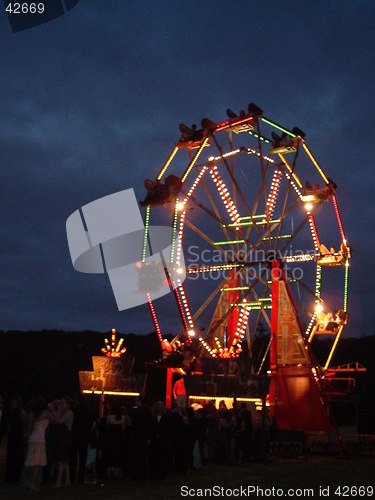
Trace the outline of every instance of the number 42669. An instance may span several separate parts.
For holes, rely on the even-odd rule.
[[[41,14],[44,12],[45,8],[44,3],[40,2],[41,3],[29,3],[31,4],[14,2],[15,3],[9,3],[6,8],[5,11],[11,14]]]

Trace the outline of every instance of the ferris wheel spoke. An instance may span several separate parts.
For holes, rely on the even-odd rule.
[[[279,219],[275,220],[273,224],[269,227],[257,242],[250,247],[249,251],[245,254],[244,258],[245,260],[255,251],[259,249],[260,244],[261,240],[272,240],[272,232],[279,226],[277,225],[283,222],[283,221],[295,207],[297,205],[297,201],[296,201],[288,208],[284,215],[283,219]],[[289,243],[289,242],[284,246],[286,247]]]
[[[316,297],[317,299],[315,291],[313,290],[300,279],[295,281],[299,282],[298,283],[298,285],[302,287],[315,301]],[[329,309],[333,310],[334,308],[330,303],[325,300],[321,299],[320,298],[320,302],[325,304],[327,305]],[[291,279],[290,280],[294,279],[290,272],[286,269],[286,277]]]
[[[266,173],[263,160],[263,156],[261,136],[260,124],[258,119],[256,125],[257,126],[258,138],[258,147],[260,155],[261,179],[262,177],[261,185],[263,192],[264,200],[266,211],[266,226],[269,230],[269,223],[271,216],[269,209],[267,189],[266,182]],[[269,240],[269,248],[272,248],[271,240]]]
[[[231,170],[226,159],[223,155],[223,151],[215,136],[213,136],[214,141],[217,148],[220,153],[223,157],[223,161],[227,171],[229,174],[231,178],[233,183],[236,187],[237,192],[246,211],[251,221],[253,217],[245,198],[239,185],[231,171]],[[260,238],[261,238],[261,234],[257,226],[255,224],[254,227]],[[267,248],[263,241],[262,242],[265,250],[267,250]]]
[[[230,232],[232,232],[237,238],[238,236],[238,230],[237,232],[235,228],[231,228],[232,224],[227,224],[221,217],[217,217],[215,213],[213,212],[207,207],[200,202],[196,197],[192,196],[189,198],[200,208],[214,219],[219,222],[222,226],[226,226]],[[251,242],[242,236],[241,239],[240,243],[246,243],[250,245],[248,246],[253,246]],[[217,243],[216,245],[213,241],[213,245],[216,249]]]
[[[266,219],[267,227],[269,227],[270,221],[274,213],[280,189],[282,172],[281,171],[280,166],[277,166],[274,172],[269,192],[266,197],[265,206],[266,204]]]
[[[234,183],[232,181],[232,189],[233,201],[235,205],[236,207],[237,205],[237,198],[236,187]],[[229,144],[230,152],[233,152],[233,143],[232,130],[230,130],[229,133]],[[231,169],[231,170],[233,177],[235,174],[235,170],[234,157],[232,154],[230,157]]]
[[[284,200],[280,219],[284,221],[286,208],[290,192],[292,186],[290,180],[288,183],[287,191]],[[298,157],[299,145],[298,143],[297,148],[297,149],[294,155],[293,162],[291,169],[291,174],[293,174],[295,169],[297,159]],[[283,223],[281,222],[278,228],[278,230],[275,241],[275,244],[273,248],[276,250],[277,248]]]
[[[254,204],[252,213],[255,214],[256,214],[261,196],[263,188],[263,184],[261,184],[257,192]],[[249,225],[246,233],[246,237],[247,239],[249,238],[252,227],[252,225]],[[267,163],[266,167],[266,171],[268,171],[269,165],[269,163]]]
[[[251,221],[247,224],[247,228],[245,236],[245,240],[249,240],[250,235],[253,227],[253,223],[255,219],[255,216],[259,203],[263,188],[263,187],[262,183],[258,189],[253,207],[252,212],[253,215]],[[242,253],[244,253],[246,249],[246,243],[244,243],[242,249]],[[267,171],[269,167],[269,163],[267,163],[266,168]]]
[[[225,255],[227,254],[227,250],[223,249],[220,245],[218,245],[202,231],[187,219],[185,217],[184,224],[186,225],[190,228],[198,235],[207,242],[211,246],[223,253]],[[169,208],[169,210],[172,214],[174,212],[173,210]]]
[[[226,280],[224,279],[209,296],[205,301],[193,315],[193,321],[195,322],[208,306],[220,291]],[[185,333],[185,329],[183,329],[173,338],[172,343],[180,339],[183,334]]]
[[[248,291],[244,292],[237,302],[230,306],[225,313],[221,318],[209,331],[206,336],[206,340],[212,340],[212,338],[217,329],[221,326],[228,317],[233,310],[237,307],[240,306],[243,301],[250,292],[250,290],[246,290]]]
[[[285,243],[279,251],[282,255],[282,253],[287,247],[291,242],[298,234],[307,223],[309,219],[308,215],[306,215],[306,216],[301,222],[296,229],[292,234],[288,241]]]
[[[253,329],[253,340],[254,342],[256,336],[262,315],[263,310],[259,309],[256,317]],[[260,361],[259,366],[257,373],[258,374],[259,374],[262,368],[268,352],[270,344],[268,342],[268,346],[265,351],[262,356],[262,350],[261,352],[260,350],[258,357],[256,361],[257,361],[258,364],[260,358],[262,357],[261,363]],[[271,287],[267,282],[266,286],[264,289],[263,293],[263,297],[264,299]]]
[[[237,307],[245,303],[244,302],[244,301],[250,293],[252,288],[262,279],[263,279],[263,274],[265,274],[266,270],[263,270],[260,274],[252,284],[252,286],[241,295],[236,302],[231,305],[226,312],[222,317],[208,333],[206,337],[206,338],[211,339],[216,330],[219,328],[228,317],[233,310]]]
[[[216,205],[204,179],[203,180],[202,178],[201,183],[214,211],[215,214],[217,218],[220,218],[220,213]],[[228,229],[227,231],[226,226],[221,225],[223,231],[228,242],[230,242],[230,236],[228,233]],[[233,245],[230,245],[230,246],[233,252],[235,250],[234,249]],[[213,246],[217,246],[214,244],[216,243],[211,240],[213,245]]]
[[[283,154],[279,153],[279,156],[282,161],[284,165],[287,169],[300,189],[304,188],[300,180],[296,174],[293,169],[289,164],[285,158]]]
[[[252,267],[257,265],[270,263],[266,260],[259,260],[246,263],[240,262],[235,262],[223,264],[211,264],[213,265],[206,264],[202,266],[190,267],[185,270],[187,275],[194,275],[198,274],[211,273],[221,271],[223,272],[228,271],[236,270],[236,272],[241,273],[246,267],[246,273],[253,278],[257,278],[261,283],[266,284],[267,282],[262,276],[258,276],[256,272]]]
[[[254,286],[250,286],[251,292],[255,300],[256,305],[258,303],[260,308],[259,311],[264,318],[270,329],[271,327],[271,321],[267,314],[266,313],[264,306],[264,301],[265,303],[268,299],[266,296],[267,292],[269,289],[268,281],[266,279],[265,284],[265,286],[262,297],[259,297],[254,288]],[[264,283],[260,275],[259,280]],[[246,282],[248,282],[248,277],[246,274]]]

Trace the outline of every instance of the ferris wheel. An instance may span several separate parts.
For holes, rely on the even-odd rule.
[[[348,281],[350,250],[341,219],[336,194],[337,185],[326,174],[306,143],[304,133],[298,128],[289,129],[264,116],[260,108],[251,102],[246,110],[236,113],[228,108],[226,120],[217,123],[205,118],[201,121],[201,129],[180,124],[181,136],[154,180],[146,180],[147,196],[141,204],[145,209],[145,227],[144,242],[146,246],[150,222],[155,221],[171,225],[172,237],[169,265],[175,272],[166,274],[175,297],[170,309],[178,312],[174,340],[170,343],[164,339],[159,313],[149,294],[148,299],[151,315],[165,355],[187,346],[196,354],[218,358],[236,358],[242,353],[244,341],[251,350],[251,343],[259,329],[271,329],[273,309],[272,284],[272,270],[276,261],[287,283],[306,342],[310,344],[317,335],[329,335],[333,340],[332,347],[324,364],[326,370],[348,319]],[[144,246],[143,262],[146,254]]]

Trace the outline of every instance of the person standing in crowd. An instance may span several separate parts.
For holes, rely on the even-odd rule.
[[[207,448],[208,462],[216,462],[217,458],[218,451],[219,431],[219,415],[217,410],[214,404],[210,402],[205,406],[205,410],[207,422],[207,437],[206,435]]]
[[[58,426],[56,430],[55,441],[55,449],[57,465],[57,478],[54,487],[69,486],[71,485],[69,464],[71,452],[71,432],[73,424],[74,416],[72,409],[72,404],[70,398],[64,398],[58,404]]]
[[[243,435],[240,439],[239,450],[242,451],[242,461],[248,461],[252,452],[252,440],[253,428],[252,415],[245,402],[241,403],[241,411],[245,426],[244,427],[244,431]]]
[[[19,483],[21,479],[25,457],[27,433],[27,414],[23,406],[23,400],[19,397],[14,397],[11,401],[8,419],[8,433],[7,447],[6,470],[6,481]]]
[[[0,394],[0,443],[2,439],[2,438],[6,432],[6,413],[4,407],[5,399],[3,394],[1,392]]]
[[[106,418],[106,425],[107,429],[106,436],[107,466],[107,478],[120,478],[122,473],[123,443],[123,435],[126,423],[126,418],[123,414],[120,405],[114,403]]]
[[[33,421],[34,419],[32,430],[30,435],[28,438],[28,449],[25,462],[25,466],[28,470],[29,482],[29,488],[36,491],[38,478],[42,468],[47,465],[46,448],[46,443],[45,434],[49,423],[56,423],[57,420],[48,409],[45,400],[39,397],[35,399],[32,407]]]
[[[89,483],[89,476],[91,473],[91,483],[96,485],[97,479],[96,464],[97,458],[97,454],[99,442],[99,429],[98,431],[99,416],[98,419],[94,418],[92,420],[92,424],[90,432],[89,437],[86,456],[85,473],[85,483]]]
[[[136,406],[132,408],[131,417],[132,424],[131,427],[130,441],[133,452],[133,459],[131,465],[131,478],[135,480],[143,480],[147,478],[147,451],[151,441],[152,433],[152,417],[149,405],[144,403],[141,397],[139,397],[136,402]]]
[[[183,376],[181,376],[175,383],[173,387],[173,394],[174,400],[178,408],[186,408],[186,392],[184,380]]]
[[[95,416],[94,411],[85,400],[83,395],[80,395],[79,400],[77,401],[73,411],[74,415],[72,431],[72,442],[70,468],[71,483],[76,483],[76,479],[77,457],[78,459],[78,483],[83,485],[85,477],[85,470],[87,463],[87,456],[93,422],[95,421]]]
[[[164,403],[159,401],[154,404],[152,411],[153,426],[150,443],[148,451],[148,455],[150,468],[150,479],[160,479],[166,476],[168,459],[170,450],[169,449],[168,424],[165,417],[166,411]]]

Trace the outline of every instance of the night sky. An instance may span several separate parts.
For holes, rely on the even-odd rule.
[[[3,6],[0,18],[1,53],[0,100],[1,223],[0,228],[1,280],[0,297],[0,330],[64,329],[74,331],[89,329],[104,331],[114,327],[123,332],[146,333],[154,329],[146,306],[119,313],[107,276],[80,274],[73,269],[66,239],[65,221],[77,208],[104,196],[133,186],[138,200],[145,198],[143,179],[155,177],[179,136],[178,123],[198,123],[205,115],[216,121],[225,120],[227,106],[238,111],[252,101],[258,104],[268,116],[290,128],[297,125],[306,132],[306,140],[327,173],[338,185],[337,195],[350,246],[352,250],[349,308],[351,319],[344,336],[368,335],[373,333],[375,320],[374,264],[375,240],[373,236],[374,204],[374,173],[375,5],[373,1],[279,1],[221,0],[179,1],[82,0],[70,12],[46,24],[18,33],[12,33]]]

